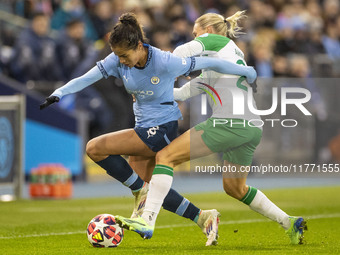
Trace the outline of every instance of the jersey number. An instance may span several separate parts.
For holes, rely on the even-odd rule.
[[[247,79],[246,78],[245,76],[241,76],[237,81],[236,86],[237,84],[237,87],[246,91],[247,91],[247,86],[243,85],[242,82]],[[239,59],[236,63],[240,65],[244,65],[245,67],[245,64],[243,60],[241,59]]]

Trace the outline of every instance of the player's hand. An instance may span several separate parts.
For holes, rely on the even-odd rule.
[[[256,71],[255,70],[252,66],[248,66],[248,75],[246,77],[248,84],[250,84],[250,85],[256,81],[257,75]]]
[[[50,96],[46,98],[45,102],[40,105],[40,110],[41,110],[56,102],[59,102],[60,98],[56,96]]]

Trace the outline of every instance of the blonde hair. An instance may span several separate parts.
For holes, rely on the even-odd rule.
[[[207,13],[199,17],[195,22],[197,24],[202,28],[205,29],[211,25],[213,29],[217,34],[225,36],[237,38],[239,34],[243,34],[243,32],[239,31],[243,28],[238,25],[238,21],[242,19],[247,17],[245,14],[245,10],[241,11],[238,11],[233,15],[225,19],[222,15],[214,13]]]

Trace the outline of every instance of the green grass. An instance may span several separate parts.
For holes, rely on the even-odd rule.
[[[217,208],[222,214],[219,230],[220,237],[218,247],[205,247],[205,238],[200,229],[193,223],[174,214],[162,210],[158,218],[156,230],[152,239],[143,241],[136,233],[127,231],[125,233],[124,240],[118,248],[108,249],[91,247],[87,240],[85,232],[89,220],[96,215],[102,213],[121,214],[128,217],[132,212],[133,198],[107,198],[51,201],[51,200],[4,202],[0,204],[0,254],[133,254],[226,254],[340,254],[339,236],[340,232],[340,187],[326,187],[324,188],[309,188],[266,190],[266,195],[287,213],[293,215],[303,215],[307,219],[308,229],[305,234],[306,245],[292,246],[279,225],[268,220],[252,211],[245,205],[229,197],[223,193],[214,193],[189,195],[185,196],[201,208]]]

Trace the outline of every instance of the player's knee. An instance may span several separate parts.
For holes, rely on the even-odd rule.
[[[157,151],[156,158],[156,162],[163,162],[166,157],[167,153],[166,154],[166,150],[162,150],[158,152]]]
[[[241,185],[235,182],[230,182],[224,181],[223,184],[224,191],[230,196],[234,198],[239,200],[243,198],[246,192],[246,187],[245,185]]]
[[[86,148],[86,152],[89,157],[93,160],[95,160],[96,150],[96,143],[95,139],[92,139],[87,143]]]
[[[167,163],[171,163],[170,153],[169,155],[168,150],[164,149],[162,150],[158,152],[157,151],[156,158],[156,163],[163,163],[163,164]]]

